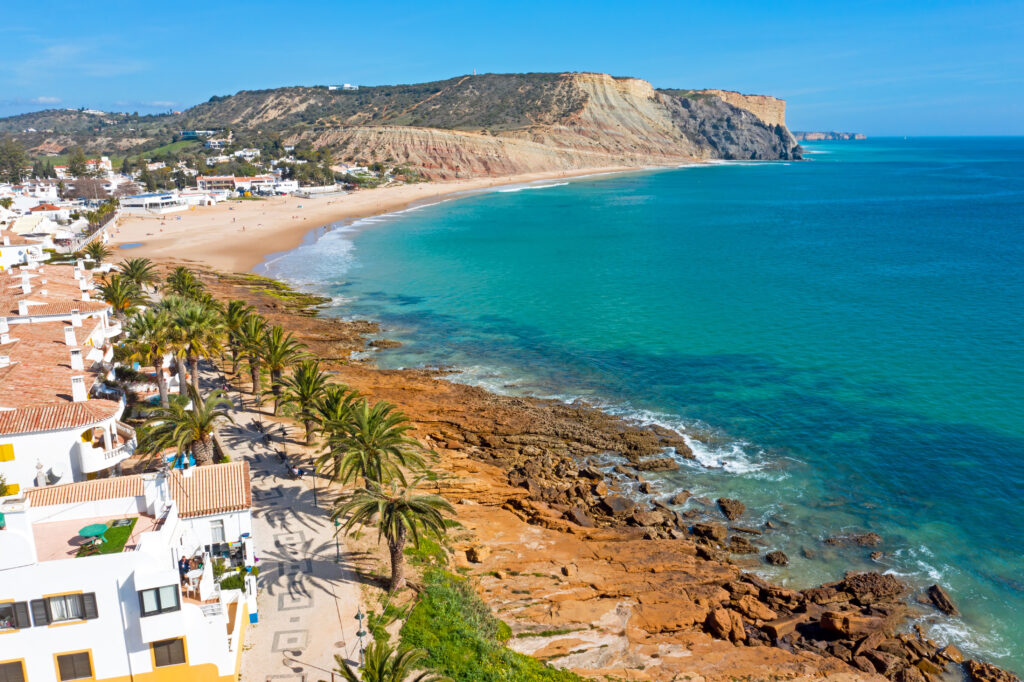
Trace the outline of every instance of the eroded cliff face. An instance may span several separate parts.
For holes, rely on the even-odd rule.
[[[785,101],[774,97],[761,95],[745,95],[738,92],[715,89],[704,89],[696,92],[715,96],[727,103],[738,108],[751,112],[767,125],[774,126],[785,126]]]
[[[647,81],[592,73],[563,74],[547,83],[542,97],[532,90],[520,125],[501,129],[462,130],[408,125],[368,124],[319,127],[293,136],[290,141],[308,140],[317,146],[328,145],[342,157],[380,161],[399,161],[434,179],[597,168],[669,165],[707,159],[745,159],[768,160],[799,158],[799,148],[784,124],[784,102],[775,98],[743,96],[742,102],[724,91],[722,96],[707,90],[698,97],[679,96],[673,91],[656,91]],[[450,85],[459,90],[458,106],[486,110],[487,103],[475,100],[466,78]],[[412,109],[428,109],[440,100],[454,101],[455,95],[444,91],[431,95],[431,100],[394,115],[394,120],[404,120]],[[745,105],[739,107],[728,98]]]

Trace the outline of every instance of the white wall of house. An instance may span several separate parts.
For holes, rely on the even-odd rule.
[[[243,620],[247,621],[242,605],[247,601],[243,593],[233,590],[222,593],[215,613],[206,613],[197,605],[185,603],[179,590],[180,611],[142,617],[138,590],[169,585],[178,586],[176,563],[184,530],[173,505],[161,530],[141,534],[137,549],[120,553],[37,562],[24,563],[22,536],[33,533],[29,517],[45,514],[56,507],[33,508],[27,503],[3,505],[8,518],[7,530],[0,530],[0,602],[10,600],[28,604],[45,596],[66,593],[95,594],[97,618],[56,625],[43,625],[0,631],[0,660],[24,659],[26,679],[36,682],[57,682],[54,654],[90,650],[94,679],[124,679],[154,671],[150,642],[184,636],[188,666],[182,666],[178,679],[199,679],[200,671],[188,669],[213,664],[219,677],[234,675]],[[226,603],[240,602],[233,637],[226,632]],[[137,503],[136,498],[123,498],[118,502],[109,499],[108,504],[124,508]],[[59,514],[71,514],[71,509],[61,509]]]

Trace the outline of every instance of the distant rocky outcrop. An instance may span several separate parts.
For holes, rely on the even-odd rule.
[[[867,140],[866,136],[861,133],[830,131],[831,132],[813,131],[794,131],[793,134],[798,141],[829,141],[852,140]]]

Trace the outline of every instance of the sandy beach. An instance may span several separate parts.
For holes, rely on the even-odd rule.
[[[498,186],[632,170],[636,168],[613,167],[588,169],[575,172],[553,172],[393,186],[309,199],[289,196],[250,201],[230,201],[162,216],[124,216],[111,235],[111,245],[140,244],[129,249],[117,249],[117,257],[146,257],[159,261],[191,261],[224,271],[247,272],[260,264],[269,254],[286,251],[299,246],[310,231],[337,221],[393,212],[417,203],[435,200],[448,195]]]

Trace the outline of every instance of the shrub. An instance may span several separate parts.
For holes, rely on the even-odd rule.
[[[468,580],[439,569],[428,569],[423,576],[424,587],[420,600],[413,609],[401,632],[402,643],[428,651],[427,665],[438,672],[451,677],[454,682],[503,682],[508,680],[558,682],[582,682],[582,678],[570,672],[553,668],[536,659],[510,650],[502,644],[512,636],[508,625],[493,616],[488,607],[476,594]]]

